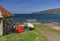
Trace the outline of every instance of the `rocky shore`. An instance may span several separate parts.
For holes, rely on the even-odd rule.
[[[56,22],[52,22],[54,23],[43,23],[43,25],[49,26],[53,29],[58,30],[60,30],[60,23]]]

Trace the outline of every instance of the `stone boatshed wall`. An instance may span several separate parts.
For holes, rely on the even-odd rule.
[[[0,36],[7,34],[8,34],[9,28],[12,23],[13,19],[12,20],[13,15],[14,14],[12,14],[6,10],[6,9],[1,6],[0,7]]]

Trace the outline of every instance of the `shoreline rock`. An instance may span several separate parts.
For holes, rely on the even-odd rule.
[[[58,30],[60,30],[60,23],[56,22],[52,22],[54,23],[44,23],[43,25],[49,26],[53,29]]]

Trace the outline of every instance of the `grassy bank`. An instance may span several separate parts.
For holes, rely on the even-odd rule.
[[[16,34],[12,34],[1,37],[0,38],[1,41],[49,41],[45,38],[47,37],[45,37],[36,29],[41,26],[39,25],[35,25],[35,29],[31,31],[27,31],[27,30],[19,34],[14,33]]]
[[[56,33],[54,34],[60,35],[60,31],[59,30],[55,30],[48,26],[47,26],[40,24],[35,24],[35,27],[39,28],[41,30],[45,31],[49,33],[51,32],[52,33]]]

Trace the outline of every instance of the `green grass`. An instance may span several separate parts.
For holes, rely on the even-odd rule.
[[[59,30],[55,30],[48,26],[47,26],[40,24],[35,24],[35,27],[37,27],[41,30],[45,31],[49,33],[54,33],[58,35],[60,35],[60,31]]]
[[[25,30],[24,32],[17,34],[18,33],[6,35],[2,37],[0,37],[0,41],[48,41],[48,39],[41,34],[38,30],[37,28],[39,28],[39,29],[47,32],[50,33],[50,32],[53,33],[60,35],[60,31],[55,30],[50,27],[42,25],[43,24],[34,24],[35,28],[35,29],[31,31]]]
[[[17,34],[11,34],[1,37],[0,36],[0,41],[48,41],[48,39],[41,34],[37,29],[37,28],[41,26],[35,25],[35,29],[31,31],[27,31],[27,30],[21,33]]]

